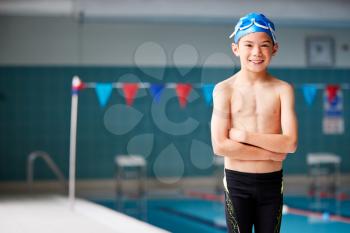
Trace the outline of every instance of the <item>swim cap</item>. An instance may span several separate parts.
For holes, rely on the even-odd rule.
[[[274,44],[277,42],[275,35],[275,29],[274,25],[267,17],[262,14],[258,13],[250,13],[245,16],[241,18],[240,19],[236,25],[235,28],[234,32],[228,37],[231,38],[233,37],[235,43],[237,44],[240,38],[250,33],[257,32],[264,32],[268,34],[271,38]]]

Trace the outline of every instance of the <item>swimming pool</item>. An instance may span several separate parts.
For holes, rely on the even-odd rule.
[[[147,217],[146,221],[154,225],[175,233],[191,232],[218,233],[226,232],[226,226],[224,212],[224,206],[222,202],[215,200],[205,200],[198,198],[182,197],[176,198],[160,198],[154,199],[152,198],[147,200]],[[284,213],[281,228],[281,232],[286,233],[294,233],[302,229],[304,233],[324,233],[329,232],[346,233],[350,232],[350,200],[337,202],[333,199],[323,199],[318,202],[307,197],[299,196],[284,197],[284,203],[292,209],[292,208],[301,212],[293,211]],[[142,218],[142,216],[134,211],[137,206],[135,201],[124,201],[124,212],[137,218]],[[109,208],[116,209],[116,204],[115,200],[91,200]],[[331,218],[335,214],[339,214],[344,217],[343,221],[336,221]]]

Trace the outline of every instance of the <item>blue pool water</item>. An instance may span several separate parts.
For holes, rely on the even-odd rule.
[[[175,233],[191,232],[212,233],[219,233],[226,232],[225,218],[224,213],[224,204],[218,201],[213,201],[184,197],[186,198],[147,199],[147,215],[142,215],[134,211],[138,209],[135,201],[127,201],[123,203],[124,211],[122,212],[141,219],[147,216],[146,222]],[[294,214],[284,214],[281,227],[281,232],[286,233],[294,233],[302,230],[303,233],[328,233],[330,232],[345,233],[350,233],[350,224],[336,221],[331,221],[328,219],[313,218]],[[289,206],[305,210],[311,210],[330,213],[339,213],[345,216],[350,216],[350,201],[343,201],[337,204],[334,200],[322,200],[320,204],[306,197],[285,197],[284,203]],[[109,208],[116,209],[116,204],[115,200],[92,200]]]

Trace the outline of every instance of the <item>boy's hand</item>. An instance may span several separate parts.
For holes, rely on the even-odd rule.
[[[238,142],[244,142],[242,143],[246,142],[247,134],[245,131],[239,130],[235,128],[231,128],[229,134],[230,139],[231,139]]]

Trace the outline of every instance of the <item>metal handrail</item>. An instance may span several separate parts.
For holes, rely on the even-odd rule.
[[[47,153],[43,151],[34,151],[28,155],[27,164],[27,183],[30,190],[31,191],[32,191],[33,183],[34,163],[37,158],[41,158],[46,162],[48,166],[53,172],[57,177],[63,187],[65,192],[67,191],[67,183],[66,179],[63,174],[59,168],[54,162],[48,153]]]

